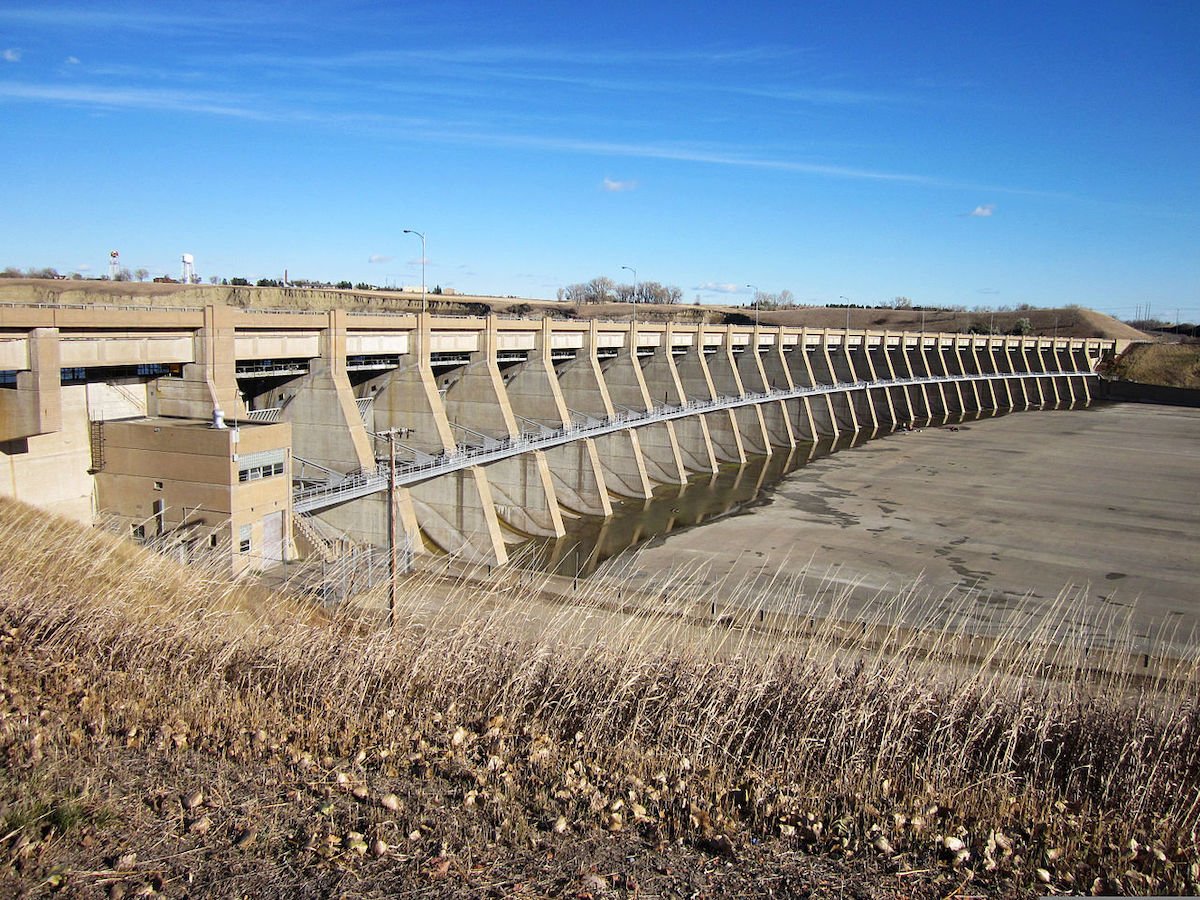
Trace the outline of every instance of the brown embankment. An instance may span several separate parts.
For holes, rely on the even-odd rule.
[[[414,312],[420,309],[421,295],[412,292],[230,286],[34,279],[0,279],[0,303],[112,304],[180,306],[230,305],[234,306],[315,310],[342,308],[359,311]],[[1062,309],[1034,309],[993,313],[875,308],[849,310],[850,327],[880,330],[966,332],[972,328],[993,327],[999,333],[1011,332],[1022,317],[1030,320],[1033,335],[1144,340],[1149,336],[1109,316],[1087,309],[1073,307]],[[485,315],[489,313],[575,318],[633,319],[654,322],[670,320],[685,323],[753,322],[754,311],[743,307],[609,303],[590,305],[479,295],[426,295],[429,311],[447,315]],[[840,308],[810,307],[761,312],[761,324],[816,328],[845,328],[848,311]]]

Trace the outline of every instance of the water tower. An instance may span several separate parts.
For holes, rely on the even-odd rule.
[[[118,250],[111,250],[109,256],[109,278],[114,281],[118,279],[120,272],[120,258]]]
[[[194,263],[194,258],[192,254],[184,253],[181,258],[182,264],[182,270],[181,281],[186,284],[192,284],[195,278]]]

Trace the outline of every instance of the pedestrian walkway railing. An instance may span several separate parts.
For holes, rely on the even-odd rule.
[[[412,485],[474,466],[487,464],[532,451],[551,449],[582,439],[600,437],[627,429],[719,411],[781,401],[873,389],[916,387],[926,385],[979,382],[1009,379],[1039,379],[1073,377],[1095,377],[1095,372],[1040,372],[995,374],[927,376],[904,379],[847,382],[754,392],[705,400],[693,400],[681,405],[664,405],[645,411],[622,408],[611,417],[578,422],[570,426],[537,434],[526,434],[513,438],[491,438],[482,446],[463,447],[437,456],[397,463],[395,483],[397,487]],[[387,490],[389,465],[385,462],[373,469],[346,476],[336,483],[302,488],[293,494],[295,513],[307,513]]]

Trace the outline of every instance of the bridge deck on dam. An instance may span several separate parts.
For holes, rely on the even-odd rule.
[[[692,324],[444,317],[271,310],[39,306],[0,306],[0,448],[9,463],[0,490],[83,520],[102,514],[137,538],[177,547],[182,554],[227,553],[233,572],[303,556],[334,556],[357,544],[382,545],[393,525],[418,550],[429,545],[476,560],[504,563],[510,540],[564,534],[564,515],[609,515],[614,497],[648,497],[657,484],[683,484],[691,474],[819,438],[946,421],[966,413],[1089,401],[1097,363],[1118,346],[1107,340]],[[397,455],[394,498],[388,503],[389,458]]]

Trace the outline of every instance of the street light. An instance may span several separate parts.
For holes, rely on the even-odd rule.
[[[620,266],[624,270],[628,270],[632,272],[634,277],[634,287],[633,302],[637,303],[638,283],[637,269],[629,266]]]
[[[759,289],[757,285],[752,284],[748,284],[745,286],[754,290],[754,301],[753,303],[755,311],[755,327],[758,328],[759,324],[759,314],[758,293]]]
[[[421,256],[422,284],[422,301],[421,310],[423,314],[426,312],[426,292],[425,269],[426,253],[425,244],[426,238],[423,232],[408,229],[404,229],[403,233],[416,235],[420,238],[422,247]]]
[[[850,329],[850,298],[843,296],[839,298],[847,302],[846,313],[846,331],[848,332]]]

